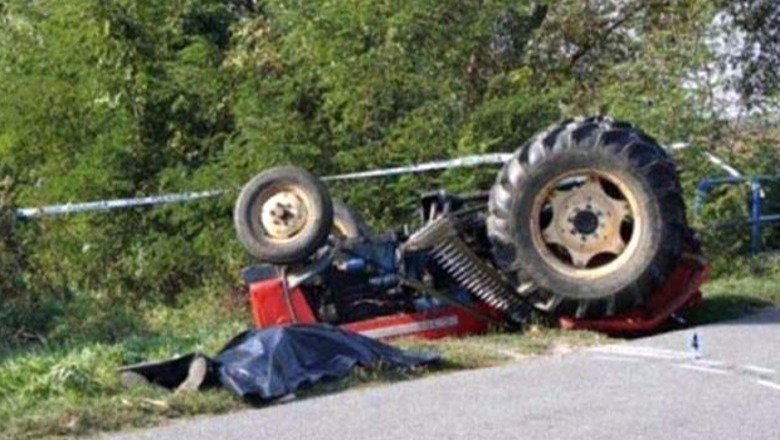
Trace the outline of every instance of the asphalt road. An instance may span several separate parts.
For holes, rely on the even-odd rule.
[[[266,439],[340,440],[365,439],[665,439],[780,439],[780,311],[775,310],[745,319],[696,329],[701,346],[699,357],[689,348],[693,329],[609,346],[596,347],[565,355],[523,361],[503,367],[456,373],[369,389],[358,390],[237,413],[177,422],[163,427],[112,435],[110,439],[189,439],[229,440]]]

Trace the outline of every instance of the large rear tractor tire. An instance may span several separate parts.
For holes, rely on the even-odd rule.
[[[251,255],[264,262],[276,264],[290,264],[304,261],[326,243],[333,224],[334,208],[327,189],[320,180],[308,172],[297,167],[279,167],[267,170],[259,174],[244,186],[236,202],[234,213],[234,224],[240,242]]]
[[[681,190],[675,166],[665,151],[656,141],[633,126],[604,117],[563,121],[538,134],[518,150],[501,171],[491,191],[489,203],[488,230],[496,263],[518,287],[518,291],[539,309],[552,314],[588,318],[609,316],[642,304],[667,279],[681,254],[683,235],[687,229]]]

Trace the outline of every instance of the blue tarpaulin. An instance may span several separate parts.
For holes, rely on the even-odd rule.
[[[294,392],[303,386],[311,385],[327,378],[340,378],[346,376],[356,366],[380,366],[410,368],[437,362],[440,358],[437,354],[406,351],[352,332],[324,324],[288,326],[246,331],[236,336],[213,358],[206,357],[208,364],[208,372],[203,384],[220,384],[241,397],[247,398],[274,399]],[[145,377],[149,382],[173,389],[186,379],[191,361],[201,355],[193,353],[162,362],[146,363],[124,367],[121,371],[131,371]]]

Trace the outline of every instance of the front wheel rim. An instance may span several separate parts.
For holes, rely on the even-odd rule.
[[[257,223],[261,228],[265,236],[271,240],[281,242],[291,240],[303,230],[309,222],[310,211],[307,196],[300,187],[289,185],[291,186],[276,186],[263,191],[257,196],[260,208],[257,218]]]

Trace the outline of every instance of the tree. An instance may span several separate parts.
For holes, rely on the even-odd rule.
[[[762,108],[775,103],[780,89],[780,31],[780,3],[770,0],[735,0],[721,3],[723,8],[720,18],[723,24],[722,31],[736,33],[736,39],[731,40],[731,46],[724,55],[723,70],[737,71],[734,87],[741,96],[743,104],[749,108]]]

